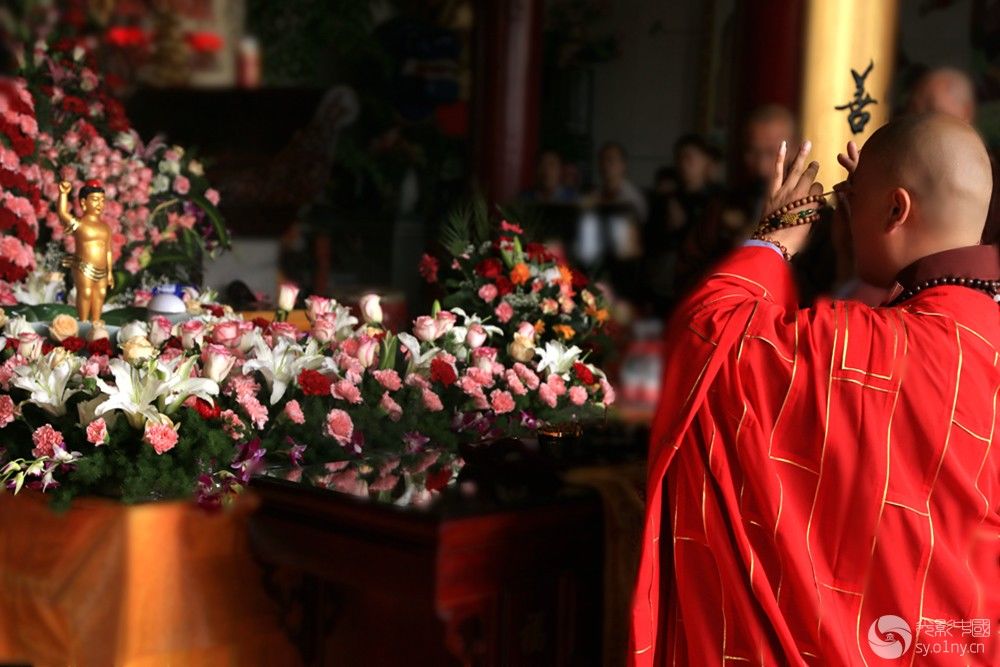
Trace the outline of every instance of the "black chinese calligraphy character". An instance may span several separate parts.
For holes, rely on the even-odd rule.
[[[863,109],[867,106],[878,103],[864,88],[866,78],[873,69],[873,60],[861,74],[852,69],[851,73],[855,83],[855,90],[854,99],[847,103],[835,107],[836,110],[849,110],[848,122],[853,134],[861,133],[870,120],[870,114]]]

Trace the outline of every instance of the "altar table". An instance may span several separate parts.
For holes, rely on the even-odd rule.
[[[270,592],[282,601],[286,624],[308,664],[348,666],[435,665],[505,665],[587,666],[601,664],[602,515],[599,494],[582,487],[565,486],[553,495],[522,502],[484,503],[472,498],[447,499],[425,510],[398,507],[275,479],[259,478],[252,483],[263,504],[250,522],[251,542],[267,567]]]
[[[109,500],[80,498],[65,513],[52,512],[45,497],[29,491],[14,497],[0,492],[0,664],[144,667],[160,666],[297,665],[301,662],[281,628],[275,608],[260,584],[260,570],[249,555],[245,522],[256,501],[244,495],[233,508],[210,514],[188,502],[162,502],[128,506]]]

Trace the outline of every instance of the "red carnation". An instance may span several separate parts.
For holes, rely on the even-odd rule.
[[[176,349],[183,350],[183,342],[180,337],[172,336],[164,343],[164,347],[168,349]]]
[[[222,409],[217,404],[213,404],[203,399],[195,397],[193,406],[202,418],[206,420],[219,418]]]
[[[74,353],[78,352],[86,346],[86,342],[83,338],[76,336],[71,336],[66,338],[61,342],[61,346],[68,351]]]
[[[425,281],[432,284],[438,281],[439,260],[430,254],[425,253],[422,256],[418,266],[419,273]]]
[[[298,383],[304,394],[319,396],[330,395],[332,380],[318,371],[307,369],[303,369],[298,376]]]
[[[531,262],[541,263],[553,261],[555,258],[553,254],[546,248],[544,244],[532,242],[525,245],[525,253]]]
[[[594,385],[595,379],[593,372],[584,364],[576,361],[573,365],[573,373],[584,385]]]
[[[77,97],[68,95],[63,98],[61,103],[62,109],[67,112],[79,115],[85,115],[87,112],[87,107],[85,102]]]
[[[499,276],[495,282],[497,288],[498,296],[502,297],[513,292],[514,287],[510,279],[505,276]]]
[[[212,316],[219,318],[223,317],[225,313],[223,306],[212,304],[207,304],[203,306]]]
[[[488,280],[495,280],[503,274],[503,264],[498,258],[485,258],[476,265],[475,272]]]
[[[261,329],[267,329],[270,325],[270,321],[265,318],[261,317],[256,317],[252,319],[252,323],[256,328]]]
[[[87,346],[88,353],[91,355],[102,355],[111,356],[112,350],[110,340],[106,338],[99,339],[89,342]]]
[[[439,356],[437,356],[432,359],[430,367],[430,372],[431,380],[440,383],[445,386],[450,386],[457,381],[457,373],[452,365]]]
[[[448,466],[435,471],[427,473],[426,484],[426,488],[431,491],[435,491],[444,488],[446,484],[451,480],[452,472]]]
[[[574,268],[571,268],[571,283],[573,287],[578,289],[586,286],[589,284],[589,280],[585,274]]]

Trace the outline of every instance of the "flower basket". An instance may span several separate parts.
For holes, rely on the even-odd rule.
[[[67,512],[55,513],[43,495],[27,492],[16,496],[0,495],[0,659],[0,663],[23,661],[36,665],[297,665],[298,657],[281,631],[273,606],[261,587],[259,571],[249,552],[246,524],[257,500],[247,494],[226,511],[209,513],[188,502],[164,502],[127,506],[108,500],[79,498]]]

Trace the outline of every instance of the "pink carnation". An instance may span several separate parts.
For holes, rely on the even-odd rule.
[[[539,398],[547,405],[551,408],[555,408],[557,404],[558,398],[554,392],[548,384],[541,384],[538,389]]]
[[[63,435],[49,424],[45,424],[34,431],[32,435],[32,439],[35,446],[32,450],[32,455],[36,457],[49,456],[53,456],[55,452],[55,447],[63,445],[64,441]]]
[[[394,422],[399,421],[402,416],[402,408],[397,402],[390,397],[388,392],[384,392],[378,406],[387,413],[389,418]]]
[[[335,439],[343,445],[349,444],[352,438],[354,431],[354,425],[350,416],[346,411],[339,409],[332,409],[328,414],[326,420],[326,434]]]
[[[587,390],[581,386],[574,386],[569,389],[568,394],[570,402],[575,405],[583,405],[586,401],[588,397]]]
[[[15,417],[15,404],[9,395],[0,395],[0,428],[3,428],[14,421]]]
[[[506,323],[510,321],[514,314],[513,307],[506,301],[502,301],[497,307],[494,312],[501,323]]]
[[[399,390],[402,386],[402,382],[397,372],[391,369],[384,370],[377,370],[373,372],[373,374],[377,381],[386,389],[392,391]]]
[[[297,400],[291,400],[284,406],[284,413],[293,423],[301,425],[306,421],[300,405]]]
[[[238,415],[232,410],[227,409],[222,411],[220,415],[225,432],[234,440],[239,440],[243,437],[244,426]]]
[[[362,401],[361,391],[353,383],[346,379],[334,383],[331,387],[331,395],[335,398],[346,401],[353,404],[360,404]]]
[[[560,375],[553,373],[547,377],[546,382],[556,396],[561,396],[566,393],[566,387],[565,382]]]
[[[208,188],[204,194],[205,199],[209,201],[213,206],[218,206],[220,200],[220,196],[217,190],[213,188]]]
[[[600,384],[603,395],[602,402],[605,406],[609,406],[614,403],[616,399],[616,395],[615,391],[609,382],[604,378],[600,378]]]
[[[540,381],[536,373],[522,363],[519,362],[514,364],[513,368],[517,375],[529,390],[533,390],[537,389],[540,383]]]
[[[497,414],[505,414],[514,410],[515,404],[513,398],[509,392],[495,389],[490,395],[491,406]]]
[[[498,290],[496,286],[488,283],[484,285],[479,289],[478,294],[485,302],[490,303],[498,296]]]
[[[431,412],[437,412],[443,410],[443,404],[439,396],[431,390],[425,387],[422,391],[422,398],[424,406]]]
[[[144,441],[151,445],[156,453],[161,455],[175,446],[178,440],[178,436],[177,432],[171,425],[158,423],[151,421],[147,421],[144,432]]]
[[[97,446],[105,444],[108,438],[108,433],[106,424],[104,419],[99,417],[86,426],[86,435],[88,442]]]
[[[527,394],[527,389],[516,373],[513,369],[508,369],[505,373],[505,379],[512,393],[519,396]]]

